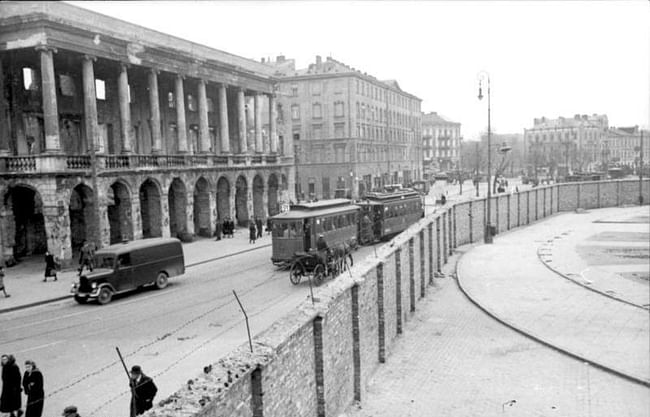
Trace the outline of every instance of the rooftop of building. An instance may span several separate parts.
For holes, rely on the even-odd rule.
[[[587,126],[602,127],[607,128],[608,124],[608,120],[607,115],[602,115],[594,114],[590,115],[582,114],[584,115],[577,114],[572,117],[566,117],[560,116],[554,119],[551,119],[544,117],[534,119],[534,128],[551,128],[566,127]]]
[[[448,125],[449,124],[460,125],[460,123],[452,121],[450,118],[446,117],[435,112],[431,112],[427,113],[423,113],[422,118],[422,125],[435,125],[444,124]]]
[[[273,76],[275,69],[253,60],[167,34],[95,12],[61,2],[0,2],[0,50],[32,47],[47,44],[52,32],[50,29],[55,26],[74,28],[76,32],[80,30],[92,33],[91,43],[100,44],[102,36],[124,42],[134,56],[149,48],[162,51],[170,51],[183,57],[188,56],[195,60],[215,62],[230,69],[268,78]],[[37,36],[26,36],[25,32],[18,40],[5,35],[13,32],[22,31],[31,24],[44,30]],[[138,65],[137,57],[133,57],[136,62],[130,62]]]
[[[421,99],[414,95],[403,90],[395,79],[385,80],[380,80],[373,76],[348,65],[329,56],[323,61],[322,56],[316,55],[314,63],[309,64],[306,68],[296,69],[295,63],[295,59],[288,59],[283,55],[278,55],[275,60],[262,58],[261,63],[268,65],[275,68],[274,76],[291,80],[293,79],[312,78],[310,77],[318,78],[341,75],[353,75],[364,80],[383,87],[387,87],[392,90],[421,101]]]

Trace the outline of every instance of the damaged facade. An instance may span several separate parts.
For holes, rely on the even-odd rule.
[[[274,69],[256,62],[62,3],[0,3],[0,232],[1,262],[47,250],[64,260],[70,260],[85,239],[99,241],[104,245],[124,240],[161,236],[212,235],[216,220],[230,216],[242,225],[254,216],[264,217],[278,213],[280,206],[293,198],[294,173],[291,143],[278,142]]]

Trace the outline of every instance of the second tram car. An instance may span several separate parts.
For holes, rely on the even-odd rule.
[[[400,233],[424,216],[424,209],[421,196],[416,191],[410,190],[403,190],[390,193],[368,193],[362,202],[357,203],[361,208],[360,243],[365,244],[371,243],[377,240],[384,240]],[[371,226],[371,232],[362,230],[368,222]]]
[[[358,214],[360,207],[351,203],[348,199],[333,199],[309,203],[302,203],[291,206],[289,211],[271,217],[272,231],[272,262],[276,265],[286,265],[292,260],[296,253],[307,252],[316,248],[316,240],[321,233],[330,248],[341,245],[356,246],[359,219]]]

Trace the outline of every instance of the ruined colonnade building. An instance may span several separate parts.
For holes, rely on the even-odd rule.
[[[68,261],[86,239],[99,239],[104,245],[130,239],[188,234],[212,235],[216,219],[230,216],[242,225],[254,216],[264,217],[277,213],[281,205],[293,198],[294,172],[291,142],[278,141],[274,68],[259,63],[63,3],[0,3],[0,235],[3,260],[48,251]]]

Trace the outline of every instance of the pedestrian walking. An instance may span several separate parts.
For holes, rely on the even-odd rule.
[[[48,251],[46,251],[45,256],[45,272],[43,282],[46,282],[48,277],[53,277],[56,282],[57,280],[57,264],[55,260],[53,255]]]
[[[77,411],[77,407],[73,405],[69,406],[68,406],[63,410],[62,417],[80,417],[80,416]]]
[[[0,395],[0,413],[9,413],[9,417],[19,417],[22,415],[21,404],[21,379],[20,370],[13,355],[3,354],[0,359],[0,362],[2,366],[2,391]]]
[[[91,272],[93,271],[94,257],[95,248],[93,243],[88,241],[84,240],[80,253],[80,257],[79,262],[80,265],[79,270],[79,276],[81,276],[84,267],[88,267],[89,271]]]
[[[0,266],[0,289],[4,294],[5,298],[10,297],[10,294],[7,293],[5,288],[4,281],[4,277],[5,275],[3,266]]]
[[[257,238],[262,238],[263,236],[263,221],[258,217],[256,217],[255,221],[257,232]]]
[[[267,217],[266,226],[267,235],[270,235],[272,231],[272,226],[270,217]]]
[[[254,244],[256,240],[256,235],[257,235],[256,231],[256,227],[254,221],[250,220],[249,223],[249,244],[252,243]]]
[[[130,416],[133,417],[140,415],[153,407],[153,400],[157,392],[157,388],[152,379],[143,373],[140,366],[136,365],[131,368],[131,379],[130,383],[132,390],[132,395],[130,411]]]
[[[25,372],[23,376],[22,384],[24,391],[27,396],[27,400],[25,412],[25,417],[41,417],[43,412],[44,398],[43,378],[42,374],[33,361],[27,360],[25,363]]]
[[[216,239],[217,241],[221,240],[222,230],[223,227],[220,219],[217,219],[217,221],[215,225],[215,233]]]

